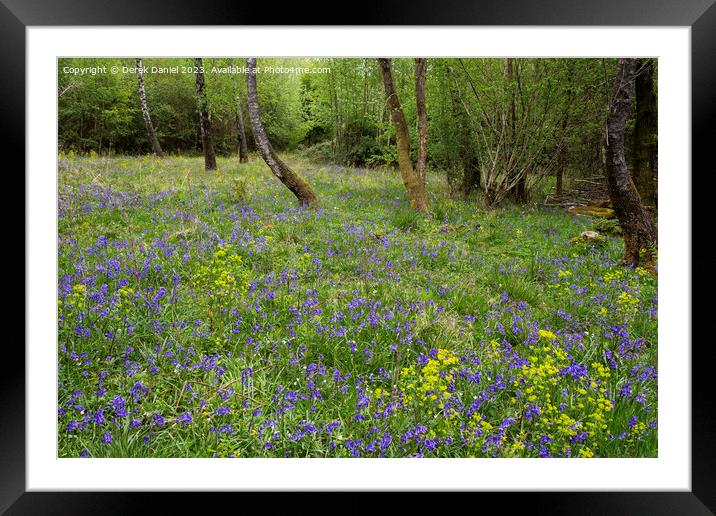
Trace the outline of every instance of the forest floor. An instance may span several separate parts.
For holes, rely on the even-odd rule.
[[[58,185],[58,444],[60,457],[418,457],[652,457],[657,455],[657,279],[643,270],[621,267],[622,239],[607,235],[592,243],[574,238],[597,225],[597,220],[535,205],[484,211],[473,202],[449,199],[443,177],[431,178],[428,185],[432,214],[426,217],[410,211],[398,173],[316,165],[295,159],[287,162],[310,182],[320,199],[320,209],[305,211],[259,160],[246,164],[219,158],[219,172],[204,172],[202,158],[115,157],[109,158],[60,157]]]

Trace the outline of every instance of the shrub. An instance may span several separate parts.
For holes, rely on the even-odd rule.
[[[398,209],[392,214],[391,222],[394,226],[403,231],[414,231],[419,229],[421,220],[423,215],[416,211],[406,206]]]
[[[594,226],[594,230],[602,234],[606,234],[618,236],[622,236],[622,230],[620,225],[617,219],[596,219]]]
[[[249,191],[248,186],[246,179],[242,178],[235,178],[231,189],[233,196],[236,201],[243,201],[247,199]]]
[[[301,151],[300,155],[308,160],[316,162],[328,163],[336,161],[336,157],[334,151],[332,141],[324,141],[308,147]]]

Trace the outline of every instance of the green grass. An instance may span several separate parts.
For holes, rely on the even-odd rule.
[[[249,164],[219,157],[219,171],[205,172],[201,158],[77,157],[59,162],[59,449],[61,457],[76,457],[85,450],[92,457],[305,456],[523,456],[656,456],[657,278],[617,265],[623,249],[619,236],[609,234],[595,246],[570,240],[601,222],[534,205],[484,211],[471,201],[450,200],[444,178],[431,175],[427,186],[432,212],[428,217],[410,210],[397,172],[315,165],[293,157],[286,161],[309,181],[321,199],[318,211],[299,210],[292,196],[255,156]],[[228,282],[228,294],[220,294],[219,277]],[[116,395],[125,401],[124,410],[112,401]],[[182,424],[180,416],[188,412],[192,423]],[[390,415],[378,414],[395,403]],[[152,424],[157,413],[165,424]],[[223,248],[229,258],[216,257]]]

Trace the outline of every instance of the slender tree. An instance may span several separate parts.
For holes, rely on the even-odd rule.
[[[424,179],[419,176],[414,170],[410,156],[408,127],[405,118],[394,84],[391,60],[386,58],[379,58],[378,61],[382,77],[388,104],[391,112],[391,118],[395,127],[399,169],[408,194],[411,206],[418,211],[428,213],[428,206],[425,191]]]
[[[654,60],[650,58],[637,60],[637,71],[635,83],[636,120],[634,138],[634,168],[633,172],[634,182],[644,204],[648,208],[656,207],[657,199],[656,195],[657,163],[657,101],[654,89]]]
[[[234,88],[236,92],[237,120],[237,131],[239,155],[239,163],[249,163],[248,155],[247,140],[245,130],[243,114],[241,89],[236,80],[236,74],[234,74]]]
[[[473,133],[466,104],[461,94],[457,78],[452,67],[447,67],[447,73],[452,77],[448,78],[450,86],[450,100],[452,121],[456,130],[457,155],[462,169],[461,183],[460,187],[464,195],[468,195],[473,191],[481,187],[481,177],[479,163],[474,148]]]
[[[561,139],[558,152],[559,156],[556,174],[556,195],[561,196],[563,192],[563,179],[564,173],[567,163],[567,147],[565,139],[566,139],[569,123],[570,114],[574,97],[574,90],[571,86],[571,74],[567,79],[569,83],[567,90],[567,96],[560,126],[561,132]]]
[[[566,158],[567,152],[566,145],[562,144],[559,149],[559,159],[556,171],[556,195],[560,197],[563,193],[563,183],[564,171],[566,167]],[[561,125],[562,134],[564,135],[567,129],[569,117],[569,109],[567,106]]]
[[[241,97],[241,93],[237,91],[237,130],[239,142],[239,159],[240,163],[248,163],[249,160],[248,155],[247,142],[244,125],[242,104]]]
[[[513,58],[506,58],[506,78],[507,78],[510,103],[509,134],[508,132],[510,153],[514,156],[518,145],[517,139],[516,91],[515,66]],[[516,202],[523,203],[527,201],[526,178],[526,173],[520,175],[516,182],[510,191],[511,198]]]
[[[200,126],[205,163],[205,170],[215,170],[217,167],[216,158],[212,142],[210,122],[207,107],[206,94],[204,88],[204,83],[203,58],[195,58],[196,97],[199,115]]]
[[[624,259],[625,263],[636,266],[641,264],[652,265],[655,259],[652,250],[657,241],[657,231],[651,215],[644,207],[627,167],[624,150],[624,138],[626,122],[630,112],[630,102],[634,85],[636,66],[636,60],[632,58],[619,59],[619,66],[606,124],[606,133],[604,141],[606,160],[607,181],[610,197],[623,232],[625,248]]]
[[[337,87],[336,83],[337,81],[332,73],[327,75],[330,89],[331,108],[333,123],[333,143],[334,154],[338,154],[343,149],[342,134],[342,124],[341,107],[339,103]],[[332,65],[338,64],[333,59],[332,61]]]
[[[297,198],[300,206],[313,207],[318,206],[318,200],[313,190],[309,184],[280,160],[274,151],[261,121],[256,79],[256,58],[247,58],[247,90],[249,117],[256,146],[260,154],[273,173]]]
[[[163,157],[164,155],[157,137],[150,115],[146,98],[143,74],[142,58],[136,58],[137,75],[140,105],[148,137],[150,141],[154,154],[158,157]]]
[[[425,89],[427,62],[427,58],[415,58],[415,66],[414,70],[415,78],[416,102],[419,140],[418,155],[416,166],[416,172],[422,184],[425,184],[426,175],[425,173],[427,156],[428,129],[426,103],[425,100]]]

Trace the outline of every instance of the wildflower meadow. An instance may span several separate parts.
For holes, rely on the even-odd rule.
[[[623,239],[603,229],[604,220],[534,203],[486,208],[464,199],[451,199],[444,176],[428,174],[429,215],[410,209],[400,177],[394,170],[316,164],[295,154],[285,160],[310,183],[322,202],[316,209],[301,208],[260,159],[240,164],[235,158],[219,157],[218,171],[204,171],[201,157],[111,157],[60,153],[58,164],[57,402],[59,457],[654,457],[658,455],[657,368],[657,278],[653,271],[621,265]],[[579,234],[599,226],[600,239],[582,240]]]

